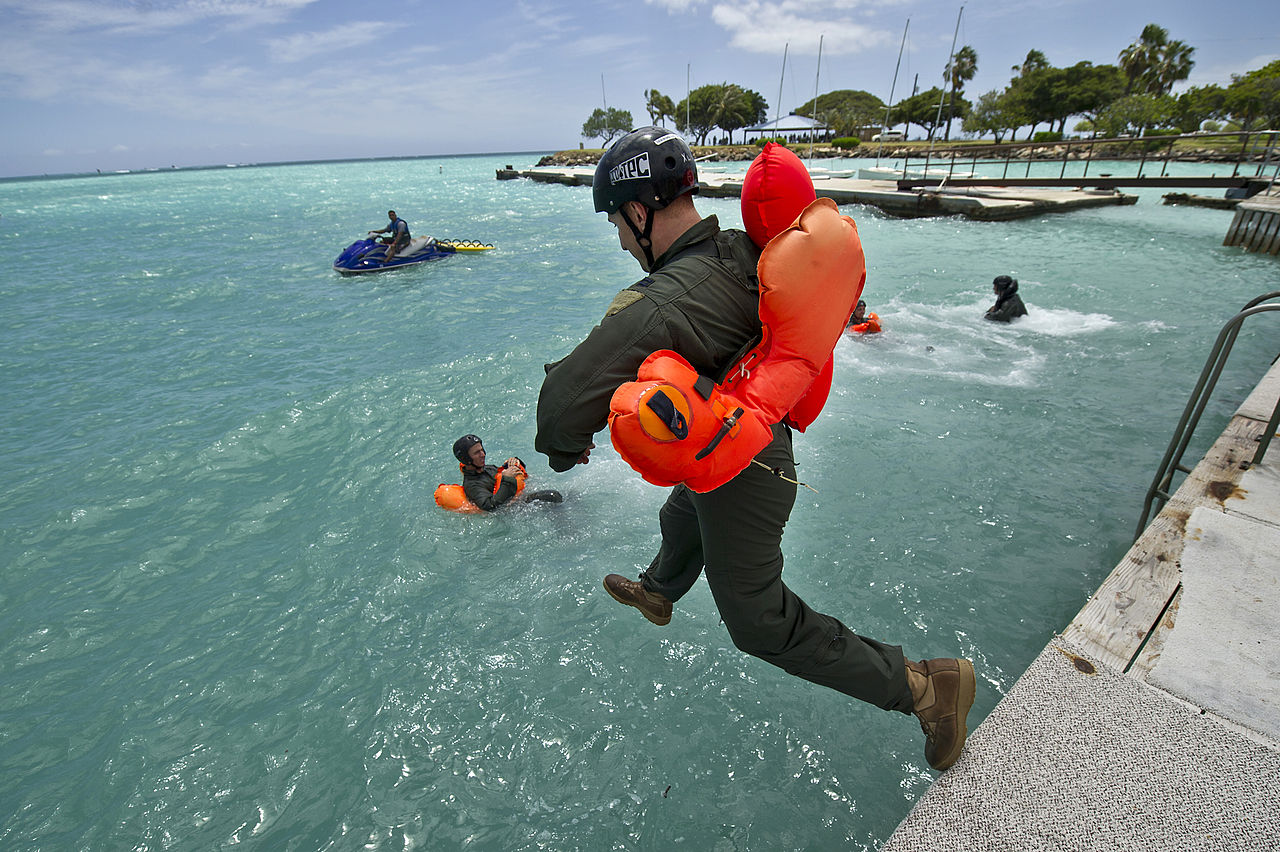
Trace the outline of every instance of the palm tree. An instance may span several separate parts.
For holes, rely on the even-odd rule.
[[[674,117],[675,106],[670,97],[663,94],[657,89],[651,89],[644,92],[646,99],[646,110],[650,117],[651,124],[664,124],[665,117]]]
[[[1030,49],[1021,65],[1012,66],[1011,70],[1014,71],[1016,76],[1023,77],[1027,76],[1036,71],[1048,68],[1050,64],[1046,56],[1042,51],[1035,49]]]
[[[1195,49],[1181,41],[1176,40],[1168,43],[1163,53],[1149,70],[1151,94],[1168,94],[1175,83],[1187,79],[1194,64],[1191,55]]]
[[[1139,40],[1122,49],[1118,56],[1119,66],[1125,74],[1127,81],[1125,95],[1132,94],[1140,81],[1147,73],[1153,64],[1159,51],[1168,40],[1168,31],[1156,24],[1152,23],[1145,26]]]
[[[1119,64],[1127,79],[1125,94],[1167,94],[1176,82],[1187,79],[1194,64],[1191,55],[1196,49],[1181,41],[1169,39],[1167,29],[1152,23],[1144,27],[1140,39],[1122,50],[1119,55]]]
[[[956,52],[944,72],[944,79],[949,83],[951,93],[948,103],[953,104],[957,103],[957,96],[963,92],[964,84],[975,77],[977,66],[977,53],[972,47],[966,45]],[[944,139],[949,141],[950,121],[947,121]]]

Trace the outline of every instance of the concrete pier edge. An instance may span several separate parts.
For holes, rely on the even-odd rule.
[[[1205,456],[1082,610],[1047,646],[970,737],[960,761],[932,783],[880,852],[911,850],[1280,850],[1280,843],[1280,665],[1280,444],[1257,467],[1247,465],[1280,394],[1280,365],[1273,365]]]
[[[830,198],[838,203],[872,206],[892,216],[910,218],[955,215],[982,221],[1002,221],[1085,208],[1136,204],[1137,196],[1124,194],[1114,190],[1076,189],[1071,190],[1021,187],[947,188],[899,190],[895,181],[819,176],[814,181],[816,195]],[[527,170],[497,169],[497,180],[525,178],[539,182],[578,186],[591,186],[595,169],[580,167],[539,167]],[[707,173],[700,175],[698,194],[709,197],[738,197],[742,193],[741,175]]]

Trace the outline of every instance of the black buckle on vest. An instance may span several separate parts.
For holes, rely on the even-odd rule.
[[[645,404],[667,427],[680,440],[685,440],[689,434],[689,428],[685,417],[668,396],[662,390],[654,391]]]

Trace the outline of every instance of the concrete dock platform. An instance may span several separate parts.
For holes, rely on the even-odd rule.
[[[1084,208],[1135,204],[1138,197],[1113,190],[1083,189],[1050,189],[1026,187],[978,187],[899,190],[895,181],[818,176],[814,181],[817,196],[831,198],[839,204],[857,204],[873,206],[892,216],[911,218],[956,215],[983,221],[1007,220]],[[548,183],[591,186],[595,169],[588,167],[555,168],[540,167],[527,170],[501,169],[496,172],[499,180],[523,178]],[[741,195],[743,173],[700,173],[699,194],[714,197],[736,197]]]
[[[1280,395],[1280,366],[1276,364],[1239,409],[1224,432],[1080,613],[1045,649],[969,739],[960,761],[937,779],[882,848],[882,852],[909,850],[1280,850],[1280,546],[1280,443],[1259,466],[1248,465]]]

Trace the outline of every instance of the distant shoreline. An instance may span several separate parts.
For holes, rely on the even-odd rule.
[[[512,157],[542,155],[547,149],[530,151],[402,155],[371,157],[349,157],[284,161],[254,162],[158,167],[147,167],[76,172],[0,176],[0,183],[34,180],[51,180],[74,179],[89,177],[108,177],[228,169],[241,169],[352,163],[375,163],[432,159],[446,159],[484,157]]]
[[[930,149],[927,141],[886,144],[869,142],[848,150],[823,144],[814,144],[811,150],[807,141],[789,144],[790,148],[803,158],[840,158],[921,159]],[[698,162],[740,162],[753,160],[761,150],[756,144],[691,147]],[[565,167],[593,166],[599,159],[604,149],[579,149],[561,150],[542,157],[536,166]],[[1163,151],[1143,152],[1140,145],[1109,143],[1099,146],[1091,158],[1097,160],[1164,160]],[[1204,147],[1175,150],[1170,161],[1196,163],[1237,162],[1239,152]],[[1028,146],[1021,155],[1014,154],[1014,160],[1062,160],[1065,148],[1056,142],[1022,143]],[[984,143],[964,142],[935,146],[929,155],[939,160],[949,160],[954,155],[958,161],[973,157],[973,148]]]

